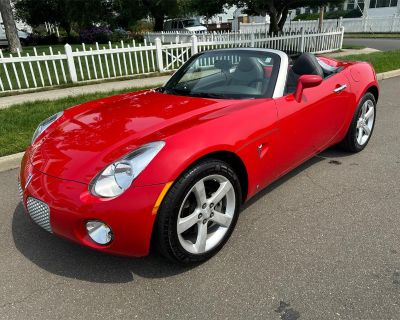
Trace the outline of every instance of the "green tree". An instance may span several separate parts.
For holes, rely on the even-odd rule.
[[[112,16],[111,12],[112,4],[111,0],[14,0],[17,16],[22,20],[33,26],[37,26],[46,22],[60,25],[66,32],[69,36],[74,25],[80,28],[92,25],[94,23],[100,23],[105,22]]]
[[[154,21],[154,31],[162,31],[163,29],[164,19],[167,17],[172,17],[176,16],[179,12],[178,0],[142,0],[143,5],[149,14],[149,15],[153,17]]]
[[[223,12],[224,7],[226,3],[226,0],[216,0],[212,1],[196,0],[186,0],[184,4],[180,4],[180,8],[185,8],[184,10],[189,13],[204,17],[204,19],[208,22],[209,19],[215,15]]]
[[[114,18],[112,21],[113,24],[119,27],[129,28],[131,26],[141,19],[149,15],[149,11],[143,5],[142,1],[122,0],[114,0],[113,5]]]

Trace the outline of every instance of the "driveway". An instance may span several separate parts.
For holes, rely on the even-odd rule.
[[[0,319],[282,319],[286,320],[309,319],[398,319],[400,312],[400,145],[399,141],[400,105],[398,97],[400,78],[382,81],[382,91],[378,106],[378,122],[370,145],[362,153],[350,155],[331,149],[312,159],[265,190],[248,204],[242,213],[233,236],[224,249],[213,259],[196,268],[186,269],[168,263],[154,254],[147,258],[135,259],[108,256],[94,252],[57,238],[45,232],[28,220],[20,204],[16,184],[17,170],[0,173],[0,239]]]
[[[342,42],[346,45],[357,45],[364,46],[368,48],[372,48],[377,49],[383,51],[396,50],[400,49],[400,39],[384,39],[380,38],[376,39],[362,38],[344,38],[344,42]]]

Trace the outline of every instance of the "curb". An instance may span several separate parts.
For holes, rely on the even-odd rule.
[[[14,169],[19,168],[24,152],[23,152],[15,154],[2,157],[0,157],[0,172],[1,172]],[[400,69],[396,69],[398,70],[394,70],[382,73],[377,74],[377,78],[378,80],[382,80],[400,76]]]
[[[382,73],[377,74],[377,78],[378,80],[382,80],[391,78],[395,77],[400,76],[400,69],[395,69],[397,70],[394,70]]]
[[[20,152],[20,153],[10,155],[2,157],[0,157],[0,172],[1,172],[17,168],[21,167],[20,166],[21,161],[24,154],[24,152]]]

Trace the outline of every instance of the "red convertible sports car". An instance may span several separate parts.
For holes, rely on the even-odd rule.
[[[350,152],[359,152],[365,148],[373,132],[379,90],[375,72],[369,64],[344,62],[304,53],[293,60],[282,51],[254,48],[213,50],[197,54],[181,67],[163,87],[120,95],[86,103],[67,109],[43,121],[37,129],[23,159],[19,180],[22,200],[28,214],[39,226],[56,235],[107,253],[130,256],[143,256],[148,254],[151,245],[168,258],[186,264],[204,261],[221,249],[231,235],[237,221],[241,205],[269,184],[300,164],[328,147],[338,144]]]

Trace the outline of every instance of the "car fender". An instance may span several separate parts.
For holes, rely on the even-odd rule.
[[[235,155],[244,165],[248,178],[248,198],[272,180],[275,175],[273,165],[275,153],[268,151],[273,150],[277,142],[277,115],[275,102],[271,99],[265,99],[237,111],[222,115],[217,112],[213,115],[207,115],[208,119],[199,119],[199,124],[165,138],[166,144],[164,148],[135,181],[133,185],[157,184],[175,181],[188,168],[199,160],[216,152],[227,152]],[[259,149],[260,144],[266,146],[266,152],[260,156]]]

